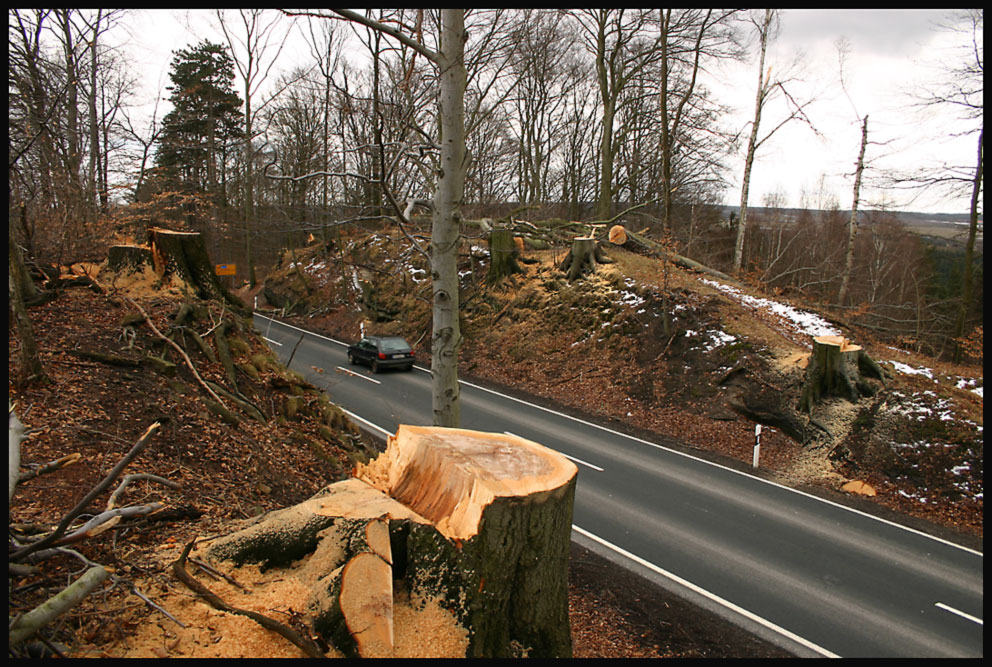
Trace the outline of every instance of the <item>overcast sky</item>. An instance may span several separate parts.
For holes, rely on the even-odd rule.
[[[781,30],[769,49],[766,63],[777,73],[797,58],[806,68],[805,76],[791,85],[790,92],[799,98],[816,94],[817,100],[807,111],[816,133],[803,123],[793,123],[780,130],[762,147],[753,171],[749,202],[760,206],[768,193],[780,192],[787,206],[799,206],[804,191],[815,207],[817,200],[835,201],[843,209],[851,206],[853,172],[861,137],[859,117],[869,114],[868,170],[863,188],[862,207],[883,203],[900,210],[964,213],[968,210],[968,198],[951,200],[923,196],[911,202],[907,195],[879,190],[872,181],[886,167],[910,168],[933,160],[971,165],[975,162],[976,138],[948,139],[947,134],[962,127],[949,117],[924,117],[909,107],[913,87],[934,75],[932,65],[948,46],[947,35],[936,27],[948,17],[944,10],[913,10],[791,9],[782,11]],[[172,52],[205,39],[225,43],[215,26],[212,10],[140,10],[126,18],[133,35],[126,48],[134,65],[143,72],[141,96],[150,101],[167,84]],[[708,84],[721,101],[735,110],[725,121],[732,129],[743,131],[753,112],[757,72],[755,55],[750,61],[719,68]],[[743,151],[731,170],[732,185],[727,192],[727,205],[738,205],[743,164]],[[841,89],[836,41],[843,37],[850,43],[844,77],[850,100]],[[282,52],[287,68],[307,62],[308,52],[304,44]],[[761,122],[766,131],[776,125],[784,109],[769,107]],[[167,111],[167,103],[160,105],[159,118]]]

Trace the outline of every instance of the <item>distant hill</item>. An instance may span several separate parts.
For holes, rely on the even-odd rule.
[[[963,247],[967,239],[969,217],[967,213],[960,214],[895,211],[895,213],[904,224],[908,230],[925,238],[935,245],[940,246],[959,245]],[[978,233],[976,239],[976,252],[981,254],[983,245],[983,221],[980,216]],[[788,219],[796,219],[803,210],[798,208],[782,209]],[[738,206],[723,206],[722,215],[727,218],[732,212],[736,214]],[[758,206],[749,206],[748,212],[758,214],[763,213],[768,209]],[[815,215],[821,213],[821,210],[815,209],[810,211]]]

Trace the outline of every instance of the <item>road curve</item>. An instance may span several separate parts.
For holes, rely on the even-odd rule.
[[[981,657],[983,653],[983,557],[982,553],[689,454],[470,383],[461,382],[462,428],[516,434],[562,452],[578,464],[573,539],[613,561],[734,621],[763,638],[803,656],[856,657]],[[293,356],[291,367],[323,390],[359,424],[380,436],[394,432],[400,423],[429,425],[431,421],[430,371],[370,373],[367,368],[348,365],[344,343],[255,314],[256,327],[283,361]]]

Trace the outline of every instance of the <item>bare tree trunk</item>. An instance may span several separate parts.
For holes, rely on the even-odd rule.
[[[457,250],[461,235],[461,206],[463,197],[465,168],[464,97],[466,74],[464,59],[464,46],[466,39],[463,10],[443,9],[442,13],[441,50],[437,57],[440,74],[439,120],[441,135],[440,176],[434,199],[431,246],[433,302],[432,374],[433,380],[433,422],[435,426],[457,427],[460,423],[460,407],[457,369],[459,348],[462,341],[459,322],[459,291],[457,267]]]
[[[861,145],[856,167],[851,214],[848,229],[848,238],[846,254],[845,267],[837,300],[837,304],[841,306],[845,305],[848,291],[850,276],[853,267],[854,251],[854,245],[857,229],[857,216],[860,194],[860,190],[868,132],[867,128],[868,122],[868,114],[863,119]]]
[[[751,171],[758,142],[758,136],[762,110],[768,91],[768,74],[766,74],[764,65],[771,25],[774,14],[774,10],[766,8],[764,21],[759,29],[760,41],[760,51],[758,69],[759,74],[755,105],[755,111],[745,159],[740,208],[734,253],[733,266],[734,273],[739,273],[742,267],[744,238],[747,222],[748,199]]]
[[[983,175],[983,136],[984,128],[979,132],[977,156],[977,162],[973,184],[970,211],[969,230],[966,248],[964,272],[960,307],[955,325],[954,334],[955,338],[960,338],[964,335],[964,331],[972,299],[974,273],[973,269],[974,253],[978,221],[978,207],[981,195]],[[955,347],[955,362],[960,361],[961,347],[959,343]]]

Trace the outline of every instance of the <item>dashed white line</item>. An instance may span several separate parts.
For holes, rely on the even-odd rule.
[[[264,336],[263,335],[263,339],[271,343],[281,346],[284,344],[280,342]]]
[[[954,608],[941,602],[938,602],[934,605],[939,608],[959,616],[975,623],[983,626],[983,619],[978,618],[967,613]]]

